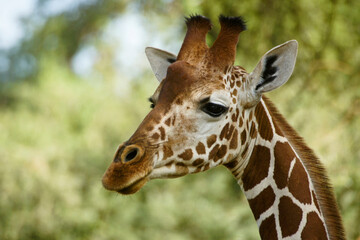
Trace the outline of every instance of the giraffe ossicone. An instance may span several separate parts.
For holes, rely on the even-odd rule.
[[[133,194],[151,179],[178,177],[207,170],[219,165],[224,165],[231,171],[244,192],[259,228],[261,239],[344,239],[344,233],[336,202],[321,164],[317,158],[271,103],[263,94],[281,86],[291,77],[295,64],[298,44],[294,39],[272,49],[265,54],[251,73],[247,73],[241,66],[234,66],[235,56],[239,33],[246,29],[244,22],[240,17],[219,17],[221,30],[214,44],[210,48],[206,43],[206,34],[212,27],[209,19],[197,15],[186,19],[187,32],[178,56],[159,49],[147,48],[146,53],[154,73],[160,84],[150,99],[153,108],[148,114],[130,139],[119,146],[113,161],[103,176],[102,183],[105,188],[123,194]]]

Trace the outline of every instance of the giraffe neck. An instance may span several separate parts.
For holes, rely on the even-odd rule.
[[[312,169],[308,169],[309,164],[296,147],[293,139],[289,138],[278,122],[273,118],[265,101],[261,100],[257,107],[247,114],[256,116],[246,125],[250,128],[244,128],[248,141],[242,148],[239,158],[226,165],[232,172],[242,189],[248,201],[259,228],[261,239],[314,239],[344,239],[340,218],[336,206],[334,198],[327,199],[326,205],[333,205],[334,211],[329,214],[329,209],[323,208],[324,201],[319,201],[319,196],[322,200],[324,193],[316,188],[319,183],[313,181]],[[336,227],[340,229],[339,233],[330,232],[333,222],[338,222]],[[338,216],[335,221],[326,219],[327,215],[334,215]],[[327,185],[325,176],[322,172],[323,182]],[[314,155],[315,164],[319,164]],[[326,194],[333,196],[331,192]],[[320,171],[324,169],[319,166]]]

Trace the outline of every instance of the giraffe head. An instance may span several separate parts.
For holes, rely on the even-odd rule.
[[[221,164],[227,164],[236,158],[241,158],[246,150],[246,144],[252,136],[251,127],[247,122],[252,116],[251,112],[260,100],[263,93],[274,89],[282,85],[289,79],[294,67],[297,51],[297,44],[295,40],[289,41],[270,50],[261,59],[253,71],[249,75],[242,67],[234,66],[235,56],[239,33],[245,30],[245,25],[241,17],[228,17],[220,16],[221,31],[212,47],[208,47],[205,40],[207,32],[211,29],[211,23],[206,17],[194,16],[187,19],[186,23],[188,30],[178,56],[153,48],[147,48],[146,53],[156,77],[160,83],[154,94],[150,98],[152,109],[129,140],[120,145],[111,164],[102,179],[103,184],[106,189],[113,190],[123,194],[131,194],[136,192],[149,180],[157,178],[170,178],[203,171]],[[246,135],[241,134],[245,128]]]

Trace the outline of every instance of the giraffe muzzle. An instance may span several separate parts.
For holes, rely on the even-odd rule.
[[[112,191],[115,191],[122,194],[132,194],[138,191],[148,180],[148,176],[152,169],[150,163],[145,156],[145,152],[144,148],[136,144],[129,144],[127,141],[119,146],[115,154],[114,158],[112,162],[106,171],[102,179],[102,183],[105,188]],[[137,176],[133,174],[134,172],[138,172]]]

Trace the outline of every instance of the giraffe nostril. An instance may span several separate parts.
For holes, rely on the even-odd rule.
[[[126,154],[126,155],[124,159],[124,162],[128,162],[134,159],[138,154],[138,150],[139,149],[135,148],[131,150]]]
[[[140,146],[134,145],[136,144],[128,145],[125,143],[121,145],[120,145],[116,153],[113,161],[116,163],[120,162],[125,163],[138,159],[141,159],[144,154],[144,149]]]

